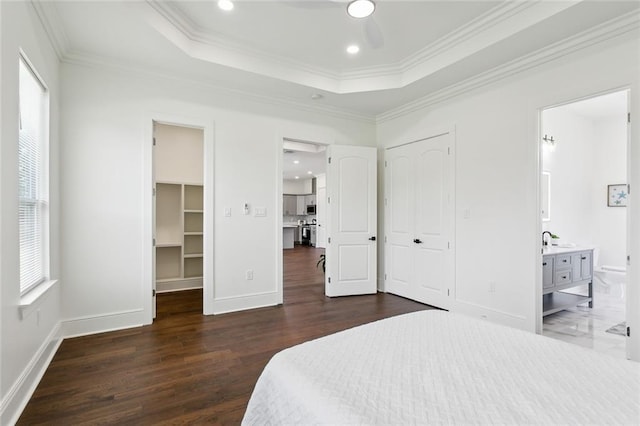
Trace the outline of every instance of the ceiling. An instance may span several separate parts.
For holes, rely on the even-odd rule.
[[[280,101],[304,108],[370,120],[390,115],[409,106],[454,94],[541,63],[608,37],[639,29],[640,2],[607,0],[499,1],[378,0],[372,17],[359,20],[346,15],[346,3],[341,0],[251,1],[235,0],[235,9],[226,13],[212,1],[56,1],[34,0],[34,5],[53,41],[59,56],[64,61],[139,70],[200,82],[243,96]],[[355,55],[345,53],[346,45],[359,44],[361,51]],[[378,37],[377,45],[371,43],[371,33]]]
[[[313,178],[326,172],[326,147],[322,145],[285,140],[283,144],[283,179],[290,180]]]

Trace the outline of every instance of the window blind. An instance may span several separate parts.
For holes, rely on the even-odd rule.
[[[45,131],[46,93],[43,86],[24,60],[20,57],[19,64],[19,135],[18,151],[19,179],[19,228],[20,250],[20,291],[24,293],[46,279],[48,274],[46,257],[48,253],[45,246],[47,241],[48,223],[48,180],[46,174],[46,135]]]

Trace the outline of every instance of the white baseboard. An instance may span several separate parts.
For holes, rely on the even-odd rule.
[[[66,338],[76,337],[118,330],[141,326],[147,324],[144,317],[144,312],[142,308],[134,310],[112,313],[96,316],[84,317],[66,320],[62,322],[62,335]]]
[[[13,385],[2,400],[0,404],[0,424],[5,425],[11,425],[16,423],[42,378],[62,341],[61,326],[59,322],[52,330],[36,353]]]
[[[197,278],[195,279],[173,280],[174,281],[158,282],[156,284],[156,293],[161,293],[177,291],[195,289],[203,288],[203,278]]]
[[[462,314],[476,318],[488,320],[492,322],[497,323],[524,330],[527,330],[526,317],[519,315],[498,310],[472,303],[458,300],[456,300],[454,305],[450,311]]]
[[[251,309],[278,305],[282,303],[282,297],[276,292],[270,292],[268,293],[264,293],[238,297],[214,299],[213,304],[213,314],[220,314]]]

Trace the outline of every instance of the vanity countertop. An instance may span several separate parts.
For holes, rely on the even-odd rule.
[[[584,251],[592,250],[595,248],[591,246],[583,246],[577,245],[572,247],[554,246],[544,246],[542,255],[550,255],[570,253]]]

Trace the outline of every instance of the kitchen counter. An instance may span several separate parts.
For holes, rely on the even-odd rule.
[[[297,230],[298,226],[297,224],[283,223],[283,249],[294,249],[294,234]]]

